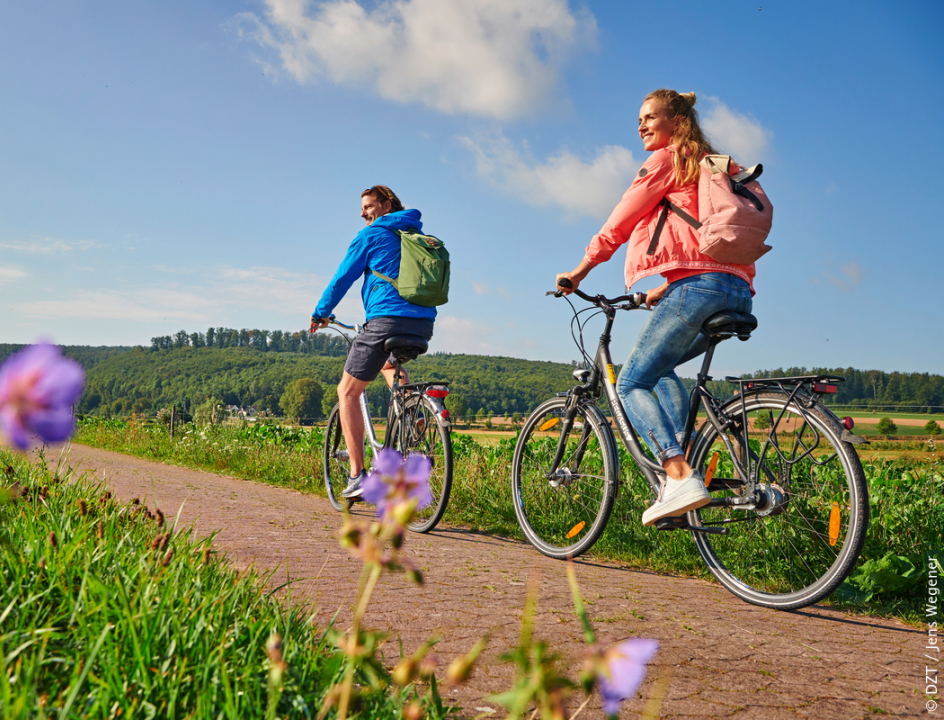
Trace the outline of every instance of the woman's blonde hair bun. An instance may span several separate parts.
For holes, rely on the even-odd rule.
[[[679,96],[692,108],[696,103],[696,95],[693,91],[688,93],[681,93]]]

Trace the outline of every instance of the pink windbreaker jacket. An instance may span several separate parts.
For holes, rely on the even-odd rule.
[[[722,264],[699,251],[698,232],[673,212],[669,212],[654,254],[648,256],[647,251],[662,209],[660,201],[664,197],[694,217],[698,218],[698,183],[693,183],[681,188],[674,187],[674,148],[670,146],[653,152],[598,234],[594,236],[586,250],[585,259],[588,264],[595,266],[610,259],[620,245],[627,243],[625,278],[627,291],[640,279],[655,274],[663,274],[670,282],[688,276],[705,272],[726,272],[740,277],[749,283],[753,294],[754,265]]]

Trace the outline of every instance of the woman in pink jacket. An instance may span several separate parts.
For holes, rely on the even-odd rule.
[[[666,517],[676,517],[708,503],[709,496],[700,473],[689,466],[679,443],[688,411],[689,397],[674,368],[707,350],[707,337],[700,331],[706,318],[722,310],[750,312],[752,305],[754,266],[721,263],[700,252],[697,231],[670,211],[656,245],[651,247],[664,197],[697,219],[699,162],[705,154],[716,154],[699,127],[694,93],[680,94],[672,90],[657,90],[646,97],[639,114],[639,134],[646,150],[652,153],[599,233],[593,237],[580,264],[573,271],[559,274],[556,278],[570,280],[572,289],[559,288],[566,294],[577,288],[593,267],[610,259],[620,245],[627,244],[626,290],[643,277],[661,273],[666,282],[647,294],[647,305],[654,308],[619,375],[617,387],[632,424],[666,471],[656,502],[642,514],[646,526]]]

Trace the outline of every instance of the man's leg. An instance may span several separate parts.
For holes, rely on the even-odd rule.
[[[391,390],[393,387],[395,371],[395,365],[387,361],[381,371],[381,372]],[[401,384],[407,384],[410,382],[408,372],[401,365],[401,378],[400,380]]]
[[[369,383],[356,378],[344,371],[338,388],[340,423],[349,455],[351,476],[356,477],[364,468],[364,436],[365,432],[364,421],[360,406],[360,397]]]

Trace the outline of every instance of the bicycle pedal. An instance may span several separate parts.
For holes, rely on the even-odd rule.
[[[680,517],[671,517],[669,518],[663,518],[655,522],[656,529],[662,531],[671,531],[679,529],[688,529],[689,527],[687,521]]]

